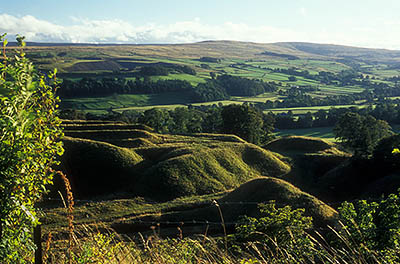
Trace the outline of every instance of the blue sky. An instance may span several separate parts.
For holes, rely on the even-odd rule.
[[[187,43],[205,40],[234,40],[260,42],[301,41],[338,44],[379,48],[400,49],[400,1],[396,0],[251,0],[244,1],[232,0],[142,0],[138,1],[132,0],[71,0],[67,1],[41,0],[14,0],[5,2],[0,5],[0,32],[7,32],[11,35],[18,33],[26,36],[28,41],[59,42],[128,43]]]

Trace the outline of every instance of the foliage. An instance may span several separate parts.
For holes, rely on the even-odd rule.
[[[76,82],[68,79],[64,79],[58,91],[58,95],[63,98],[87,97],[100,96],[104,96],[116,94],[149,94],[173,92],[183,92],[192,91],[193,89],[192,85],[187,81],[183,80],[165,80],[151,81],[147,75],[144,79],[136,78],[135,81],[129,80],[129,81],[119,78],[104,78],[100,79],[88,78],[83,78]]]
[[[154,109],[146,110],[140,118],[139,116],[138,122],[147,125],[151,127],[156,131],[160,133],[167,133],[169,132],[169,128],[173,122],[171,117],[169,113],[160,109],[152,108]]]
[[[113,234],[102,234],[98,232],[91,236],[91,238],[87,240],[82,242],[79,249],[72,252],[72,259],[73,263],[79,264],[100,263],[109,263],[116,260],[117,253],[120,249],[122,245],[120,242],[115,243]]]
[[[251,242],[256,242],[262,245],[264,249],[267,249],[271,252],[276,252],[282,250],[282,249],[287,250],[301,258],[303,253],[306,256],[312,254],[307,250],[314,245],[305,231],[309,230],[312,226],[312,218],[303,215],[305,211],[304,209],[293,209],[288,205],[281,208],[276,208],[275,202],[273,200],[271,203],[265,204],[260,204],[259,208],[263,216],[259,218],[244,216],[238,221],[240,222],[236,227],[236,232],[233,236],[232,244],[236,245]]]
[[[229,134],[234,134],[250,142],[255,144],[259,144],[265,135],[265,131],[263,129],[264,125],[261,113],[256,109],[248,105],[230,105],[223,108],[221,114],[223,122],[222,129],[223,132]]]
[[[354,151],[354,155],[357,157],[367,157],[371,154],[377,143],[381,139],[385,137],[390,135],[391,129],[387,122],[382,120],[378,120],[371,116],[370,115],[362,116],[356,113],[348,112],[340,117],[334,129],[335,138],[339,140],[344,146],[349,148]]]
[[[193,101],[196,102],[202,102],[215,101],[229,99],[229,96],[226,90],[217,82],[213,80],[208,80],[207,82],[203,83],[199,83],[196,87],[193,92]]]
[[[0,232],[0,257],[4,263],[22,263],[26,261],[25,257],[33,248],[31,237],[32,229],[38,222],[34,205],[46,191],[46,185],[51,184],[53,175],[51,171],[51,166],[57,163],[55,158],[63,153],[62,144],[59,140],[62,133],[59,127],[60,123],[56,111],[58,100],[54,95],[54,87],[49,85],[49,80],[53,79],[52,83],[56,87],[55,72],[46,77],[38,74],[32,64],[25,56],[21,48],[13,58],[8,58],[3,50],[3,60],[0,64],[0,89],[2,93],[0,99],[0,193]],[[21,36],[16,38],[22,48],[25,44]],[[3,45],[8,44],[5,39]]]
[[[397,194],[390,194],[388,197],[377,202],[368,202],[364,200],[361,200],[356,203],[344,202],[339,209],[340,218],[343,224],[343,229],[342,233],[349,236],[350,238],[348,242],[353,247],[359,247],[367,250],[376,250],[381,255],[386,256],[391,262],[389,263],[398,263],[400,259],[400,196]]]

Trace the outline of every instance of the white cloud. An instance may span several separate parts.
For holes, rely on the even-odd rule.
[[[148,24],[140,26],[134,26],[126,21],[118,20],[93,20],[71,17],[73,25],[69,26],[58,25],[29,15],[17,17],[6,14],[0,14],[0,33],[7,32],[11,36],[17,34],[25,35],[28,41],[43,42],[101,43],[189,43],[206,40],[232,40],[268,43],[272,42],[299,41],[323,43],[330,43],[371,47],[394,48],[400,49],[400,39],[395,37],[400,35],[393,32],[364,28],[349,29],[345,32],[332,32],[321,30],[317,32],[309,32],[307,28],[302,31],[268,26],[250,26],[246,24],[233,22],[227,22],[217,25],[212,25],[205,23],[198,18],[188,21],[183,21],[165,25],[153,24]],[[300,9],[300,13],[306,15],[308,10]]]
[[[304,17],[308,16],[307,15],[307,9],[303,7],[302,6],[299,10],[300,15]]]

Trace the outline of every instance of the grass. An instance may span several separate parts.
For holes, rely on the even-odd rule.
[[[272,112],[273,113],[287,113],[289,110],[293,112],[293,114],[304,114],[308,112],[314,113],[321,109],[324,110],[328,110],[333,107],[338,108],[360,107],[368,107],[365,105],[361,105],[363,106],[357,105],[336,105],[332,106],[317,106],[303,107],[283,108],[276,108],[272,109],[264,110],[264,113]]]
[[[152,78],[153,81],[160,80],[158,79],[165,80],[182,80],[190,82],[192,85],[196,86],[197,84],[206,82],[207,81],[203,78],[196,75],[182,74],[170,74],[167,76],[157,76]]]
[[[332,170],[333,170],[339,167],[348,160],[351,156],[349,153],[339,150],[335,144],[325,139],[312,137],[296,136],[288,136],[279,138],[267,144],[264,148],[281,154],[290,160],[291,167],[291,171],[282,178],[300,188],[304,191],[322,199],[325,201],[338,202],[338,200],[332,199],[335,195],[331,195],[333,190],[321,186],[326,184],[321,179]],[[327,193],[331,193],[330,195],[326,195]],[[347,177],[342,175],[342,177]]]
[[[187,93],[165,93],[161,94],[129,94],[115,95],[104,97],[72,98],[74,99],[64,99],[61,104],[61,108],[70,108],[83,110],[87,112],[100,111],[107,111],[110,109],[115,109],[121,111],[125,110],[136,109],[141,110],[154,107],[156,105],[165,105],[166,107],[170,107],[175,104],[181,106],[186,103],[190,103],[191,101],[190,95]]]
[[[290,135],[286,135],[270,142],[266,146],[266,148],[273,151],[281,153],[281,152],[294,151],[299,151],[303,153],[314,152],[334,152],[339,153],[334,144],[330,142],[325,139],[323,139],[316,137],[307,137],[303,135],[300,136],[296,135],[297,136]]]
[[[303,136],[310,137],[321,138],[330,142],[334,142],[335,140],[332,127],[318,127],[320,128],[316,128],[296,129],[282,129],[274,133],[275,135],[280,137],[291,136]]]
[[[85,125],[80,122],[76,125],[70,124],[66,126],[65,134],[74,138],[65,138],[65,153],[62,164],[76,186],[76,194],[81,197],[105,194],[106,190],[116,192],[127,192],[133,195],[148,196],[152,199],[165,200],[187,195],[206,194],[227,190],[236,187],[246,181],[259,175],[275,176],[284,174],[290,169],[288,165],[270,152],[248,143],[235,136],[229,135],[201,134],[190,136],[164,135],[156,134],[151,131],[108,124],[90,124]],[[103,141],[130,148],[124,148],[109,144]],[[112,176],[112,183],[106,184]],[[68,130],[71,125],[75,129]]]

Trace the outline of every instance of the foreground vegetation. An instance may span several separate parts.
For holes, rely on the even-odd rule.
[[[83,232],[75,232],[70,229],[71,236],[69,241],[52,242],[52,235],[48,236],[44,258],[47,263],[173,263],[330,263],[397,263],[400,259],[400,250],[398,246],[399,233],[398,214],[399,197],[393,194],[378,203],[369,203],[361,200],[357,204],[345,203],[339,209],[340,226],[334,227],[327,227],[323,229],[313,229],[313,218],[304,216],[304,209],[293,209],[289,206],[277,208],[274,202],[267,204],[260,204],[261,217],[256,218],[244,216],[236,224],[234,234],[211,238],[206,235],[183,238],[181,228],[177,228],[177,238],[160,238],[158,226],[151,226],[152,234],[145,237],[141,236],[134,240],[115,235],[114,231],[110,231],[101,233],[86,227]],[[222,218],[221,225],[226,225]],[[215,202],[215,207],[220,205]],[[78,233],[81,238],[77,238]]]

